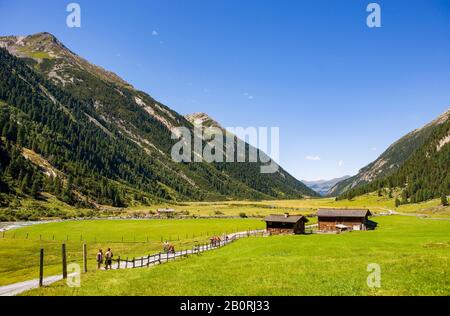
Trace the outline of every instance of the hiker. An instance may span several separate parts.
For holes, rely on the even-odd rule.
[[[103,253],[102,249],[99,249],[99,252],[97,253],[97,257],[98,271],[101,267],[102,262],[103,264]]]
[[[108,268],[112,269],[112,260],[113,254],[110,248],[108,248],[108,250],[105,254],[105,270],[108,270]]]

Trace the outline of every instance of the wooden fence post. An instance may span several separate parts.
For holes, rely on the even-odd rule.
[[[83,244],[83,259],[84,269],[84,273],[87,273],[87,245],[85,244]]]
[[[28,234],[27,232],[26,239],[28,239]]]
[[[159,252],[158,257],[159,255],[158,259],[158,263],[161,264],[161,252]]]
[[[126,257],[126,263],[125,268],[127,268],[128,264],[128,257]]]
[[[120,255],[118,258],[118,264],[117,269],[120,269]]]
[[[42,287],[43,285],[43,273],[44,257],[44,249],[40,249],[40,261],[39,278],[39,287]]]
[[[67,279],[67,265],[66,248],[66,244],[62,244],[62,267],[63,279]]]
[[[150,253],[147,258],[147,267],[149,267],[150,263]]]
[[[143,257],[141,257],[141,267],[143,267]]]
[[[135,257],[133,257],[133,268],[135,268]]]

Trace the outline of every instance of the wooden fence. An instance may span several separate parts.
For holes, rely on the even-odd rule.
[[[237,239],[254,236],[264,236],[267,232],[264,230],[255,230],[251,231],[230,234],[225,236],[224,239],[217,242],[198,244],[191,248],[173,252],[159,253],[141,257],[129,259],[128,257],[124,259],[119,256],[117,259],[112,259],[113,264],[111,266],[112,269],[135,268],[149,267],[158,264],[166,263],[172,260],[176,260],[177,258],[186,257],[190,255],[198,255],[203,252],[220,248],[233,242]],[[62,244],[62,249],[61,253],[62,257],[62,273],[63,279],[67,279],[67,263],[66,244]],[[43,286],[44,270],[44,249],[40,249],[39,280],[39,286]],[[86,244],[83,244],[83,272],[87,273],[87,248]]]
[[[147,267],[168,262],[171,260],[175,260],[178,258],[186,257],[190,255],[198,255],[203,252],[220,248],[233,242],[238,239],[254,236],[264,236],[267,232],[264,230],[255,230],[252,231],[236,233],[228,235],[224,239],[219,242],[212,243],[214,242],[196,245],[189,249],[184,249],[179,251],[153,254],[137,258],[131,258],[133,259],[126,258],[124,259],[119,256],[117,259],[112,259],[113,262],[112,269],[137,268]]]

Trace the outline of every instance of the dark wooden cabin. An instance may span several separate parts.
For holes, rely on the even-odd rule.
[[[282,215],[271,215],[267,216],[264,220],[266,223],[266,230],[271,234],[305,234],[305,225],[309,220],[305,216],[301,215],[290,215],[286,213]]]
[[[367,218],[373,214],[367,209],[319,209],[317,213],[318,217],[318,227],[319,231],[341,231],[364,230],[372,229],[377,225]]]

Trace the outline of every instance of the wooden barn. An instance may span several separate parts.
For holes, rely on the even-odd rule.
[[[369,220],[368,217],[372,215],[368,209],[319,209],[317,213],[318,217],[318,227],[319,231],[343,231],[362,230],[366,230],[375,228],[376,224],[375,222]]]
[[[271,234],[305,234],[305,225],[309,220],[305,216],[301,215],[290,215],[286,213],[282,215],[271,215],[267,216],[264,220],[266,223],[266,230]]]

